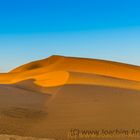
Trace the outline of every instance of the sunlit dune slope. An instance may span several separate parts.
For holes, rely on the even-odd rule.
[[[32,70],[33,73],[44,72],[54,71],[58,70],[78,72],[91,73],[104,75],[114,77],[128,79],[140,81],[140,67],[126,64],[109,61],[93,59],[79,58],[70,57],[58,56],[52,56],[47,59],[42,60],[30,63],[22,66],[10,72],[20,72]],[[37,65],[39,66],[41,67],[37,67]]]
[[[8,73],[2,74],[0,74],[0,84],[11,84],[26,80],[33,79],[35,84],[39,86],[48,87],[65,85],[66,84],[88,84],[109,86],[136,89],[140,89],[140,67],[121,63],[108,61],[92,59],[80,58],[69,57],[59,56],[51,56],[49,58],[29,63],[19,67],[13,70]]]

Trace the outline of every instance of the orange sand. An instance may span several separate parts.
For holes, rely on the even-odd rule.
[[[47,59],[29,63],[19,67],[15,69],[8,73],[2,74],[0,74],[0,84],[12,84],[26,80],[34,79],[35,81],[34,83],[40,86],[44,87],[48,87],[59,86],[67,84],[83,84],[100,85],[118,87],[134,89],[140,89],[140,67],[126,64],[108,61],[92,59],[76,58],[70,57],[56,56],[52,56]]]

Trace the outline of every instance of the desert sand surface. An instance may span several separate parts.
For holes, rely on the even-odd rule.
[[[80,139],[79,135],[71,133],[71,130],[76,129],[80,132],[83,130],[113,130],[117,129],[122,130],[127,130],[131,131],[133,129],[140,130],[140,67],[121,63],[101,60],[78,58],[59,56],[53,56],[46,59],[29,63],[19,67],[7,73],[1,73],[0,76],[0,139],[11,139],[8,137],[12,136],[16,137],[15,139],[35,139],[39,139],[40,140],[49,138],[57,140]],[[122,140],[127,139],[135,140],[136,139],[140,139],[140,135],[136,137],[136,135],[130,137],[126,136],[105,138],[105,136],[91,138],[84,134],[82,139],[100,139],[98,140],[107,139],[113,140],[116,139]]]
[[[52,140],[54,139],[41,138],[27,137],[23,137],[15,135],[0,135],[0,140]]]

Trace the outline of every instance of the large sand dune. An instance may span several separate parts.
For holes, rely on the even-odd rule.
[[[30,63],[19,67],[13,70],[8,73],[0,74],[0,134],[15,135],[20,136],[42,138],[51,138],[67,140],[71,129],[87,130],[100,129],[129,129],[127,130],[136,129],[140,130],[140,67],[121,63],[100,60],[75,58],[58,56],[53,56],[46,59]],[[134,140],[137,138],[131,137]],[[124,139],[123,137],[118,139]]]

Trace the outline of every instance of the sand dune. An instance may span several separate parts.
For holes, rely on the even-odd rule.
[[[0,74],[0,84],[11,84],[26,80],[34,79],[34,81],[36,85],[45,87],[58,86],[64,85],[68,83],[73,84],[75,83],[80,85],[83,80],[82,84],[90,84],[112,86],[128,88],[135,89],[140,89],[139,82],[140,84],[140,68],[137,66],[130,65],[114,62],[100,60],[90,59],[86,59],[67,57],[57,56],[53,56],[46,59],[42,60],[23,65],[8,73],[2,74]],[[81,72],[81,76],[77,77]],[[115,81],[115,84],[113,84],[113,81]],[[127,82],[128,79],[128,84],[126,84]],[[72,73],[77,73],[75,74]],[[120,78],[120,83],[119,81]]]
[[[127,79],[132,80],[140,81],[140,67],[126,64],[114,62],[101,60],[93,59],[78,58],[59,56],[52,56],[47,59],[42,60],[35,62],[30,63],[22,66],[12,71],[13,73],[16,72],[20,72],[24,71],[25,73],[25,75],[30,73],[35,74],[39,74],[39,72],[43,73],[41,72],[64,71],[81,72],[86,73],[99,74],[114,77]],[[44,66],[33,69],[30,69],[31,66],[32,68],[36,67],[33,65],[41,65],[43,62]],[[45,61],[47,64],[47,65],[45,65]],[[49,64],[50,62],[50,65],[48,65]],[[30,72],[28,71],[30,70]],[[24,70],[25,69],[27,70]]]
[[[59,56],[53,56],[46,59],[26,64],[15,69],[8,73],[0,74],[0,133],[2,138],[6,138],[8,137],[2,134],[17,136],[20,140],[20,136],[37,138],[50,138],[63,140],[67,140],[71,130],[75,128],[80,130],[105,129],[140,129],[140,101],[139,103],[140,95],[140,67],[121,63],[100,60],[75,58]],[[122,136],[119,140],[125,140]],[[136,140],[133,136],[131,139]]]

